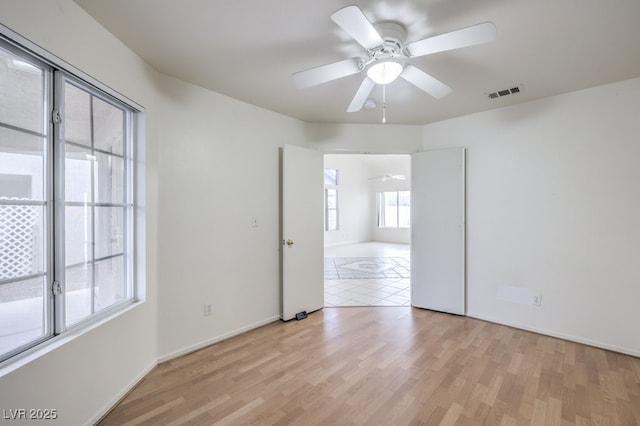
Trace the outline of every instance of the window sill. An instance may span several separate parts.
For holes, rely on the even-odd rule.
[[[107,313],[103,316],[98,316],[94,319],[86,321],[80,326],[73,327],[61,334],[53,337],[35,346],[0,363],[0,378],[1,378],[19,369],[57,349],[78,338],[100,327],[106,323],[136,308],[144,303],[144,300],[138,300],[124,305],[115,311]]]

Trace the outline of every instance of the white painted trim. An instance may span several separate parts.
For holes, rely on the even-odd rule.
[[[154,361],[145,368],[138,374],[117,394],[107,403],[102,407],[96,415],[85,424],[87,425],[94,425],[100,422],[105,417],[148,375],[158,364],[158,363]]]
[[[587,345],[628,355],[640,358],[640,351],[608,344],[601,342],[561,333],[529,326],[514,322],[510,322],[487,316],[471,312],[467,312],[466,316],[477,319],[489,322],[516,328],[552,337]]]
[[[162,363],[196,351],[203,348],[227,339],[276,321],[280,321],[280,316],[278,315],[266,319],[231,331],[227,333],[208,339],[187,347],[159,357],[158,359],[158,363]]]

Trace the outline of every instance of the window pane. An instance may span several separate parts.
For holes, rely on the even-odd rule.
[[[96,277],[95,300],[96,312],[108,307],[127,298],[128,296],[125,283],[124,274],[124,256],[116,257],[101,261],[96,263]]]
[[[94,179],[96,202],[105,203],[115,203],[120,204],[124,203],[124,162],[123,158],[96,152],[95,158],[98,160],[94,164]]]
[[[2,97],[0,104],[0,122],[6,124],[42,134],[44,118],[44,70],[0,48],[0,93]]]
[[[327,208],[330,209],[336,209],[337,207],[337,190],[333,189],[327,189]]]
[[[92,264],[84,264],[78,266],[66,269],[65,280],[65,300],[66,324],[71,325],[92,314],[92,296],[93,268]]]
[[[91,183],[91,173],[92,165],[95,161],[95,157],[91,153],[91,149],[81,147],[71,144],[65,144],[66,153],[65,166],[65,201],[89,203],[92,202]]]
[[[325,191],[325,230],[338,230],[338,192],[336,189],[327,188]]]
[[[125,118],[128,112],[102,100],[89,91],[67,84],[76,106],[72,119],[76,120],[74,126],[82,136],[66,143],[65,197],[68,204],[66,208],[66,264],[67,268],[66,293],[67,324],[78,322],[120,301],[133,297],[130,275],[130,256],[126,255],[125,248],[129,246],[125,218],[130,208],[121,205],[127,203],[125,189],[127,185],[126,179],[131,176],[126,170],[129,159],[125,157]],[[68,113],[64,120],[70,120]]]
[[[122,155],[123,151],[123,145],[124,139],[123,135],[124,117],[124,111],[99,99],[94,97],[93,102],[94,136],[94,148],[97,149]]]
[[[44,206],[38,206],[14,204],[12,205],[0,205],[0,283],[5,280],[20,278],[44,272],[46,263],[45,254],[46,241],[45,230]]]
[[[123,253],[124,247],[123,241],[124,239],[124,208],[110,207],[95,207],[96,216],[95,219],[96,235],[95,258],[98,259],[117,254]]]
[[[386,227],[397,227],[398,225],[397,211],[397,207],[393,206],[385,206],[385,217],[384,215],[385,222],[383,226]]]
[[[90,94],[69,83],[65,83],[65,113],[64,117],[65,133],[65,139],[68,141],[89,146],[91,145],[91,123]]]
[[[92,210],[92,206],[67,206],[65,209],[65,265],[69,266],[93,261],[93,247]]]
[[[0,127],[0,198],[9,199],[31,200],[44,201],[45,197],[44,173],[45,149],[44,138]]]
[[[410,227],[410,191],[399,191],[398,195],[399,212],[398,210],[399,217],[399,227],[403,227],[407,228]]]
[[[396,192],[385,192],[384,194],[385,206],[393,206],[393,207],[397,206],[398,200],[398,193]]]
[[[338,185],[338,170],[334,169],[324,169],[324,179],[325,185],[331,185],[335,186]]]
[[[49,334],[51,329],[48,315],[50,296],[46,290],[49,280],[46,268],[48,264],[47,239],[46,172],[46,140],[44,120],[46,102],[45,81],[51,74],[39,65],[33,64],[0,48],[0,201],[0,304],[0,360],[7,353],[26,345]]]
[[[337,211],[335,210],[331,210],[327,211],[327,230],[337,230],[338,228],[338,222]]]
[[[399,206],[410,206],[410,191],[399,191],[398,194],[398,202]]]
[[[46,280],[44,276],[10,283],[0,284],[0,354],[4,354],[49,334],[49,329],[45,316],[48,300],[45,296]]]
[[[398,227],[398,215],[397,204],[398,196],[397,192],[384,192],[384,199],[385,203],[384,208],[384,227]]]

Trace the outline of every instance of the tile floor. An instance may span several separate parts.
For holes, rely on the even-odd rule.
[[[373,242],[363,243],[329,248],[325,249],[325,306],[329,307],[366,306],[410,306],[409,245]]]
[[[398,279],[349,279],[325,280],[325,306],[329,307],[344,306],[410,306],[410,283],[408,278],[400,278]]]
[[[410,270],[409,259],[406,257],[324,257],[324,276],[325,280],[349,279],[374,279],[397,278],[410,278]]]

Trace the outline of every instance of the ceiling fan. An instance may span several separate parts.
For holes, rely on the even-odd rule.
[[[292,74],[293,83],[298,88],[310,87],[358,73],[366,70],[366,75],[349,106],[347,112],[360,111],[376,84],[383,85],[383,98],[385,86],[400,77],[437,99],[449,94],[452,89],[445,84],[409,63],[409,59],[431,54],[486,43],[496,39],[496,29],[494,23],[486,22],[406,44],[407,30],[405,25],[396,21],[382,21],[372,24],[357,6],[347,6],[332,14],[331,19],[364,48],[366,55],[347,59]]]
[[[406,180],[406,176],[405,175],[397,174],[386,173],[383,175],[367,178],[370,180],[375,180],[379,179],[383,181],[392,180]]]

